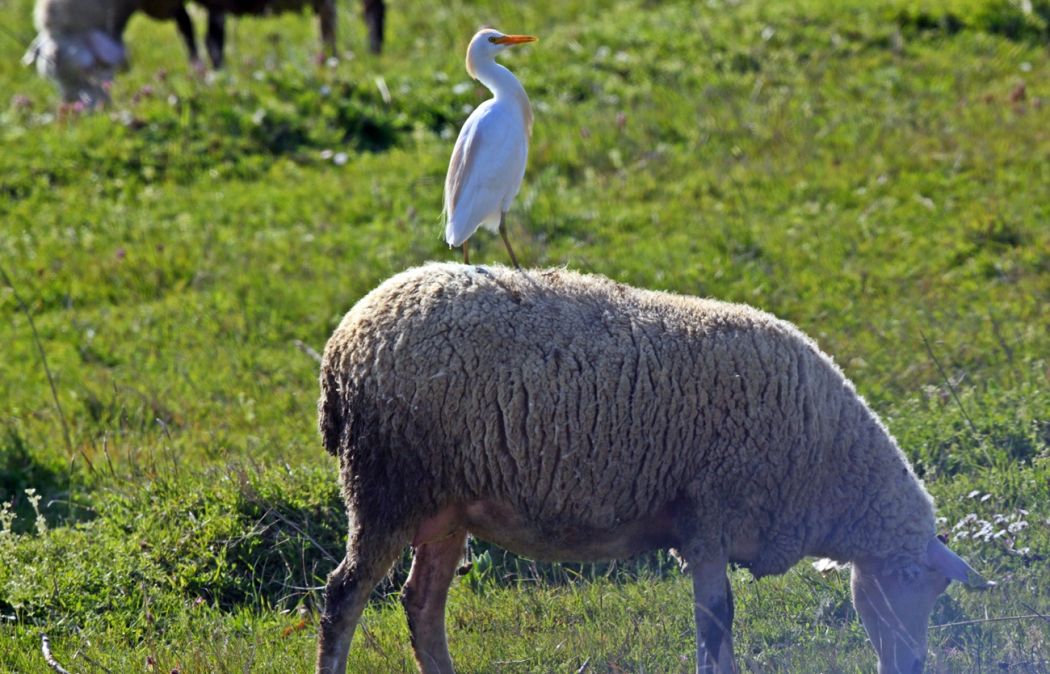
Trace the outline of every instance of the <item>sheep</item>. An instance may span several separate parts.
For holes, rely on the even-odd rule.
[[[928,618],[935,599],[953,578],[977,588],[986,582],[936,537],[933,503],[893,438],[832,360],[792,324],[747,306],[639,289],[562,269],[528,271],[431,263],[390,277],[351,308],[326,344],[320,375],[319,425],[325,449],[338,458],[350,525],[346,556],[327,579],[315,670],[326,674],[344,672],[351,639],[370,592],[410,543],[415,555],[402,595],[418,669],[427,674],[453,672],[443,621],[447,592],[468,534],[539,560],[590,561],[620,558],[659,548],[671,548],[693,578],[697,672],[736,673],[731,636],[733,602],[725,570],[730,562],[748,568],[756,578],[785,572],[807,554],[852,563],[852,597],[878,657],[880,674],[921,671],[925,657]]]
[[[109,101],[109,89],[116,71],[126,64],[127,56],[122,37],[125,26],[138,5],[138,0],[37,0],[34,10],[34,24],[38,33],[23,58],[25,65],[35,65],[40,74],[56,82],[64,101],[70,104],[77,103],[92,107]]]
[[[36,66],[40,74],[56,82],[65,103],[79,103],[91,108],[109,101],[109,90],[116,72],[127,65],[127,51],[122,37],[129,19],[138,10],[155,19],[176,21],[181,31],[192,30],[192,25],[183,0],[37,0],[34,11],[34,21],[38,34],[23,58],[24,64]],[[192,62],[199,63],[196,47],[191,41],[188,45]]]
[[[214,67],[221,68],[224,60],[225,18],[227,14],[237,15],[264,14],[299,10],[311,5],[319,16],[322,39],[328,52],[334,53],[336,48],[336,0],[195,0],[208,11],[208,26],[205,42],[208,53]],[[381,53],[385,15],[385,5],[383,0],[362,0],[364,15],[369,32],[370,50],[375,54]],[[185,21],[178,19],[178,28],[191,55],[191,61],[195,61],[197,52],[196,39],[192,24],[187,17]]]

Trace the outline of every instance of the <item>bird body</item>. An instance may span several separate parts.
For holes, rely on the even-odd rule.
[[[507,68],[495,62],[494,57],[507,46],[535,41],[535,37],[507,35],[488,29],[477,32],[468,47],[466,65],[467,72],[493,92],[493,97],[476,108],[464,123],[454,147],[445,184],[446,242],[451,246],[463,246],[466,260],[466,241],[482,226],[494,232],[500,232],[516,265],[516,259],[503,230],[503,218],[520,189],[525,169],[532,126],[531,104],[521,84]]]
[[[454,149],[446,186],[447,221],[446,228],[446,241],[451,246],[460,246],[481,226],[497,233],[502,214],[507,211],[520,188],[524,175],[528,152],[525,120],[509,112],[511,105],[506,101],[490,99],[477,108],[464,124]]]

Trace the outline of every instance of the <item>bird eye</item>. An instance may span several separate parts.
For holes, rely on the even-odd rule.
[[[491,43],[496,43],[498,38],[495,36],[490,36],[487,40]]]

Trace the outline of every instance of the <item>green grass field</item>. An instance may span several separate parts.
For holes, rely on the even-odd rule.
[[[754,304],[794,322],[832,354],[887,423],[933,494],[953,548],[1000,585],[980,594],[952,587],[932,615],[930,672],[1050,672],[1050,3],[1000,0],[680,1],[391,2],[385,54],[368,56],[357,3],[342,3],[339,64],[317,66],[317,26],[309,15],[233,22],[227,47],[229,70],[206,79],[191,72],[173,25],[135,18],[127,35],[134,65],[116,81],[113,107],[95,115],[57,119],[54,88],[18,62],[31,36],[31,0],[1,0],[0,13],[0,266],[10,279],[0,280],[0,503],[0,586],[0,672],[47,672],[39,637],[47,633],[56,658],[73,672],[311,672],[320,584],[341,553],[346,525],[332,461],[315,432],[317,351],[355,299],[393,273],[428,260],[459,260],[440,238],[441,187],[454,136],[469,110],[486,96],[463,71],[464,45],[480,23],[542,36],[504,59],[528,89],[537,114],[528,171],[508,224],[517,253],[527,266],[565,266],[637,285]],[[690,584],[662,555],[605,566],[537,565],[476,543],[474,571],[453,584],[448,617],[452,654],[462,672],[688,672],[694,667]],[[804,562],[786,576],[756,582],[735,571],[737,658],[751,673],[873,672],[875,659],[850,603],[846,574],[821,577]],[[413,667],[406,625],[395,596],[401,569],[376,593],[350,655],[352,672],[401,672]],[[507,263],[502,241],[483,232],[472,239],[472,262]],[[53,398],[39,349],[46,353],[59,404]]]

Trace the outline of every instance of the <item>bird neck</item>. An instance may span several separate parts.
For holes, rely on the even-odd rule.
[[[474,70],[475,78],[490,90],[497,99],[506,98],[527,99],[524,88],[515,76],[508,69],[494,61],[488,61],[480,63]]]
[[[527,135],[531,136],[533,121],[533,115],[530,101],[522,85],[508,69],[494,61],[488,61],[470,70],[471,74],[494,94],[495,101],[508,100],[519,110]]]

